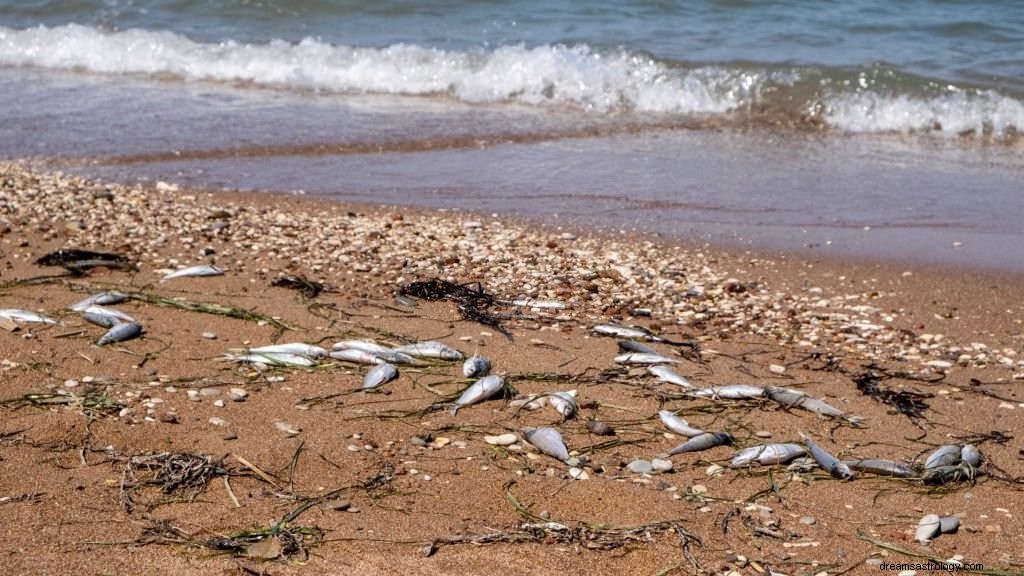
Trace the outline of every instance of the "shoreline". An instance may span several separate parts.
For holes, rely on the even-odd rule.
[[[663,238],[601,236],[525,225],[520,219],[412,208],[362,207],[311,197],[110,185],[25,171],[23,165],[2,162],[0,308],[43,310],[63,323],[52,328],[24,324],[0,334],[1,467],[0,534],[10,544],[12,570],[27,574],[97,573],[116,565],[128,572],[265,571],[280,573],[534,574],[585,570],[594,574],[763,573],[768,569],[790,574],[876,570],[879,563],[913,561],[899,550],[1014,571],[1024,559],[1009,553],[1024,535],[1014,515],[1024,507],[1019,470],[1024,291],[1021,279],[921,267],[777,256],[671,244]],[[394,342],[431,339],[486,356],[521,395],[575,389],[582,408],[577,418],[563,421],[552,409],[518,410],[497,398],[450,413],[445,409],[467,383],[457,363],[408,368],[378,393],[356,393],[367,367],[330,361],[310,368],[260,368],[223,361],[224,351],[278,342],[330,343],[355,337]],[[976,443],[985,457],[981,475],[940,486],[866,476],[841,483],[814,467],[730,469],[734,450],[761,442],[800,442],[800,431],[843,458],[886,458],[917,465],[939,444]],[[635,368],[615,364],[616,340],[593,333],[595,323],[641,324],[679,344],[652,343],[699,387],[746,383],[794,387],[865,420],[863,425],[757,401],[697,400]],[[512,338],[460,316],[456,302],[420,302],[412,308],[393,302],[394,287],[439,276],[457,267],[453,282],[478,283],[497,299],[555,300],[566,308],[493,306]],[[91,291],[117,288],[137,296],[119,307],[145,326],[144,337],[101,349],[92,344],[102,332],[65,308]],[[737,445],[672,457],[672,472],[635,474],[627,464],[666,452],[684,439],[668,433],[655,416],[660,409],[677,410],[694,425],[733,433]],[[78,279],[32,263],[45,252],[67,247],[124,252],[140,264],[138,272],[98,269]],[[530,449],[522,432],[537,425],[555,427],[573,452],[586,457],[586,480],[575,480],[567,465]],[[200,483],[168,487],[162,454],[209,457],[220,464]],[[958,516],[962,529],[923,545],[912,540],[919,517],[929,513]],[[289,273],[335,288],[309,300],[270,282]],[[893,395],[925,404],[917,418],[857,388],[865,377]],[[212,260],[227,270],[223,276],[159,281],[163,272]],[[612,426],[616,436],[598,436],[585,425],[592,418]],[[487,436],[517,434],[512,447],[489,443]],[[234,318],[215,305],[247,313]]]

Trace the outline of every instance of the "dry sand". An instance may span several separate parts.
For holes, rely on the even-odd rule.
[[[0,530],[8,574],[722,574],[876,574],[880,564],[952,559],[1014,574],[1024,571],[1021,423],[1024,375],[1024,283],[1018,278],[857,262],[816,262],[533,228],[492,216],[345,206],[292,197],[113,187],[44,173],[11,163],[0,165],[0,308],[45,312],[61,324],[5,323],[0,340]],[[333,361],[311,367],[268,368],[223,361],[225,351],[280,342],[332,343],[351,337],[391,343],[432,339],[487,357],[520,395],[576,389],[582,408],[566,422],[549,406],[529,412],[495,398],[450,414],[447,406],[466,384],[459,362],[400,369],[400,377],[373,393],[356,392],[368,367]],[[735,450],[763,442],[799,442],[801,431],[841,458],[885,458],[917,465],[938,445],[976,443],[985,457],[976,477],[937,486],[864,474],[841,482],[813,466],[728,468]],[[591,331],[600,322],[642,325],[681,345],[654,343],[698,387],[738,383],[795,387],[865,421],[860,425],[761,400],[694,399],[638,369],[615,365],[616,340]],[[512,339],[490,326],[463,320],[454,301],[395,303],[396,287],[436,277],[479,285],[497,299],[557,300],[565,309],[493,306]],[[656,414],[663,408],[676,410],[694,426],[732,432],[737,444],[673,457],[674,471],[651,475],[634,474],[625,465],[663,453],[685,439],[669,435]],[[145,325],[144,337],[100,348],[93,344],[104,331],[66,308],[87,295],[112,288],[136,296],[117,307]],[[568,466],[519,442],[507,448],[486,443],[485,436],[552,425],[585,461],[586,479],[572,480]],[[120,252],[138,264],[138,271],[98,268],[79,278],[33,262],[60,247]],[[960,530],[924,544],[913,541],[917,521],[927,513],[959,516]],[[872,372],[880,389],[925,404],[916,418],[857,389]],[[168,270],[212,261],[227,271],[221,276],[158,281]],[[294,274],[330,287],[312,300],[270,282]],[[609,424],[615,436],[588,433],[590,418]],[[242,402],[228,397],[234,387],[248,393]]]

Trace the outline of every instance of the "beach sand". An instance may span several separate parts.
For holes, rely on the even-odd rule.
[[[298,197],[104,185],[4,162],[0,167],[0,308],[45,312],[60,324],[5,323],[0,335],[0,526],[6,569],[11,574],[726,574],[868,574],[887,564],[950,560],[1018,573],[1024,571],[1021,417],[1024,406],[1024,281],[982,272],[851,261],[809,261],[781,255],[732,252],[635,236],[591,236],[580,230],[548,230],[489,215],[345,205]],[[225,352],[274,343],[303,342],[324,346],[355,337],[390,343],[437,339],[469,355],[478,351],[521,396],[576,389],[580,412],[567,422],[549,406],[525,411],[497,397],[449,414],[447,407],[467,383],[458,361],[399,368],[400,378],[371,393],[356,392],[368,367],[331,360],[310,368],[256,366],[223,360]],[[938,486],[865,474],[839,481],[814,466],[729,468],[735,450],[764,442],[800,442],[800,432],[843,459],[882,458],[919,465],[938,445],[976,443],[985,459],[976,476]],[[595,324],[644,325],[674,344],[652,342],[697,388],[738,383],[796,388],[864,421],[858,424],[763,400],[695,399],[639,368],[616,365],[617,339],[593,332]],[[434,277],[478,286],[499,301],[484,309],[501,317],[498,327],[464,320],[455,301],[395,302],[396,288]],[[670,435],[656,415],[660,409],[676,410],[695,427],[732,432],[737,445],[672,456],[673,471],[643,476],[626,467],[636,459],[650,460],[686,439]],[[143,337],[99,348],[94,343],[105,332],[66,308],[89,294],[115,288],[134,297],[113,307],[133,316],[146,329]],[[569,466],[520,442],[504,448],[484,439],[540,426],[558,428],[570,450],[584,458],[586,479],[571,480]],[[138,270],[97,267],[78,277],[34,261],[61,247],[124,253]],[[918,519],[930,513],[960,518],[960,529],[924,544],[913,541]],[[290,274],[326,285],[313,299],[271,283]],[[174,268],[214,262],[225,275],[159,280]],[[503,304],[518,299],[564,303],[564,309]],[[587,431],[590,418],[608,424],[616,435],[603,437]]]

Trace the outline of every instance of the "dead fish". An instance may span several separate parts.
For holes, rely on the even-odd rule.
[[[462,353],[442,343],[434,341],[425,341],[394,348],[393,351],[410,355],[415,357],[434,358],[451,361],[461,360],[464,357]]]
[[[662,342],[664,340],[652,334],[649,330],[639,327],[627,327],[611,324],[601,324],[594,327],[594,331],[600,334],[624,338]]]
[[[981,454],[976,446],[969,444],[964,444],[961,449],[961,461],[965,464],[975,467],[979,466],[981,462]]]
[[[363,380],[362,387],[363,390],[372,389],[389,382],[398,377],[398,369],[392,364],[385,363],[377,366],[368,371]]]
[[[951,445],[942,445],[930,454],[926,459],[924,466],[925,470],[947,466],[954,466],[960,463],[962,458],[962,449],[960,445]]]
[[[752,446],[737,452],[730,463],[731,467],[742,467],[757,462],[763,465],[778,464],[785,463],[796,458],[807,454],[805,448],[797,444],[789,443],[771,443]]]
[[[361,349],[349,348],[347,349],[330,351],[329,356],[332,358],[348,362],[371,365],[378,365],[383,364],[387,361],[374,354]]]
[[[101,327],[108,329],[123,322],[121,320],[114,316],[103,314],[83,313],[82,318],[88,322]]]
[[[118,322],[135,322],[135,319],[126,313],[99,305],[90,305],[83,310],[83,314],[89,314],[93,316],[106,316],[114,319]]]
[[[841,462],[853,471],[891,477],[907,478],[916,477],[919,473],[911,467],[893,461],[881,459],[863,459],[859,460],[845,460]]]
[[[705,388],[689,392],[688,396],[700,398],[721,399],[729,399],[733,400],[761,398],[764,394],[764,388],[749,385],[739,384],[732,384],[734,385],[714,386]]]
[[[678,363],[680,361],[659,354],[631,352],[619,355],[614,358],[614,363],[639,364],[655,364]]]
[[[548,427],[540,427],[524,430],[523,435],[524,439],[543,453],[560,461],[565,462],[571,458],[560,433],[555,429]]]
[[[705,431],[691,427],[686,421],[680,418],[674,413],[668,410],[661,410],[658,414],[663,424],[671,431],[677,434],[691,438],[699,435],[705,433]]]
[[[823,416],[848,420],[855,424],[861,422],[863,418],[856,416],[851,416],[819,399],[798,390],[772,386],[765,386],[764,391],[766,396],[772,400],[786,407],[799,407]]]
[[[450,414],[454,417],[460,408],[480,402],[489,398],[505,388],[505,381],[501,376],[495,375],[490,375],[479,379],[474,384],[467,388],[450,409]]]
[[[655,376],[661,381],[673,384],[685,388],[693,388],[693,385],[684,377],[676,372],[670,367],[662,365],[648,366],[648,372]]]
[[[690,452],[707,450],[714,447],[731,444],[735,439],[727,432],[706,432],[691,438],[687,441],[671,449],[667,455],[670,456]]]
[[[922,477],[923,483],[927,485],[942,485],[947,483],[965,481],[974,481],[976,477],[986,474],[983,470],[969,466],[959,465],[944,465],[926,469]]]
[[[547,403],[547,397],[536,394],[532,394],[524,398],[517,398],[509,402],[509,407],[515,408],[519,408],[533,411],[543,408]]]
[[[116,324],[112,327],[102,336],[97,340],[96,344],[102,346],[113,343],[129,340],[138,337],[143,333],[143,329],[142,325],[136,322],[124,322]]]
[[[21,322],[37,323],[54,324],[58,324],[58,321],[46,315],[32,311],[16,309],[0,309],[0,318],[5,318],[12,321]]]
[[[176,270],[163,276],[161,280],[166,280],[183,277],[197,277],[218,276],[224,274],[224,270],[218,267],[211,265],[197,265]]]
[[[619,340],[617,344],[619,351],[625,353],[632,352],[646,354],[658,354],[658,352],[652,348],[642,343],[630,340]]]
[[[575,390],[568,392],[556,392],[548,395],[549,401],[553,408],[567,420],[571,418],[576,414],[578,407],[574,396]]]
[[[334,343],[331,350],[357,349],[372,353],[391,351],[393,348],[387,347],[370,340],[345,340]]]
[[[491,367],[490,361],[483,357],[475,355],[466,360],[463,366],[463,373],[466,378],[476,378],[484,376],[488,373]]]
[[[845,480],[852,478],[854,475],[853,471],[841,461],[827,452],[805,435],[801,433],[800,435],[808,451],[819,467],[826,471],[833,477]]]
[[[251,352],[235,354],[227,352],[224,356],[224,360],[247,363],[256,363],[271,366],[294,366],[309,367],[315,365],[315,361],[303,355],[286,353],[257,353]]]
[[[247,349],[248,352],[260,354],[277,354],[282,353],[299,355],[314,360],[322,359],[328,357],[328,352],[324,349],[318,346],[300,342],[276,344]]]
[[[84,312],[89,307],[95,305],[107,305],[120,303],[131,298],[125,293],[114,291],[108,291],[92,295],[68,307],[71,311]]]

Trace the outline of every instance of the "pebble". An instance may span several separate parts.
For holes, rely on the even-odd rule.
[[[424,448],[428,445],[427,441],[417,436],[413,436],[409,442],[414,446]]]
[[[715,464],[710,464],[705,471],[707,476],[714,476],[724,474],[725,468],[719,465]]]
[[[581,468],[575,467],[571,467],[568,471],[569,477],[576,480],[588,480],[589,476],[587,472]]]
[[[199,395],[206,397],[211,397],[220,395],[220,389],[213,387],[205,387],[199,390]]]
[[[275,426],[279,431],[283,433],[291,436],[296,435],[302,430],[291,423],[284,421],[275,421]]]
[[[816,518],[812,516],[804,516],[799,519],[800,523],[808,526],[813,525],[817,522]]]
[[[202,332],[201,337],[205,339],[213,340],[217,339],[217,335],[215,333],[211,332]]]
[[[490,445],[509,446],[518,442],[518,438],[516,434],[512,433],[508,433],[496,436],[489,435],[484,437],[485,442]]]
[[[231,388],[228,395],[230,400],[237,402],[241,402],[247,399],[248,393],[245,389],[239,388]]]
[[[664,473],[671,472],[674,467],[672,461],[665,459],[654,459],[651,461],[651,465],[654,471]]]
[[[772,437],[772,433],[768,431],[764,430],[760,430],[760,431],[755,432],[755,436],[759,437],[760,438],[770,438]]]
[[[775,374],[782,374],[786,372],[786,367],[781,365],[771,364],[769,367],[769,371]]]
[[[222,408],[226,405],[223,399],[218,399],[213,402],[214,407]]]
[[[229,425],[227,421],[221,418],[215,416],[209,418],[208,422],[214,426],[225,427]]]
[[[648,474],[652,472],[654,468],[651,462],[646,460],[634,460],[627,465],[627,468],[631,471],[638,474]]]

